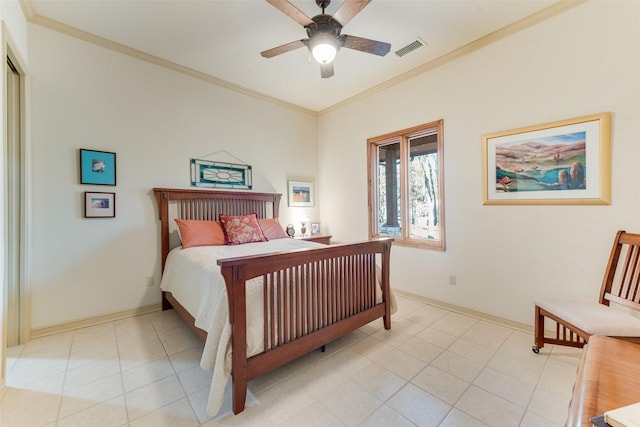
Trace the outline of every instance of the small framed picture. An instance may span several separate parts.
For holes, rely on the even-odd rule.
[[[108,152],[84,149],[80,149],[80,184],[105,185],[116,186],[116,154],[112,152]]]
[[[288,181],[288,201],[290,207],[310,207],[314,206],[313,182],[292,181]]]
[[[115,193],[111,192],[84,192],[84,202],[85,206],[84,215],[85,218],[115,218]]]
[[[317,235],[321,234],[320,222],[312,222],[310,226],[310,229],[311,235]]]

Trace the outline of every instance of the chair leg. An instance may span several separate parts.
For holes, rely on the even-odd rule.
[[[540,350],[544,345],[544,317],[541,313],[540,308],[536,304],[535,309],[534,334],[534,344],[532,347],[532,351],[537,354],[538,354]]]

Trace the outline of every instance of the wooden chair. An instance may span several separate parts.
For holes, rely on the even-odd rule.
[[[533,352],[537,353],[547,343],[581,348],[588,342],[590,335],[602,335],[622,338],[632,341],[640,341],[640,234],[631,234],[621,230],[617,232],[604,276],[598,301],[571,300],[547,298],[539,298],[535,300],[535,326]],[[545,319],[555,322],[555,337],[545,336]]]

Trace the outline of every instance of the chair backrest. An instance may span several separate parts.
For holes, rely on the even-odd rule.
[[[619,230],[616,235],[603,281],[600,294],[600,303],[608,306],[612,302],[640,311],[640,234],[634,234]]]

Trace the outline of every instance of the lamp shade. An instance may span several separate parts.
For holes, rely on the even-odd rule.
[[[310,42],[310,49],[315,60],[322,64],[326,64],[332,62],[336,55],[339,46],[336,39],[333,35],[326,33],[322,33],[314,36]]]

